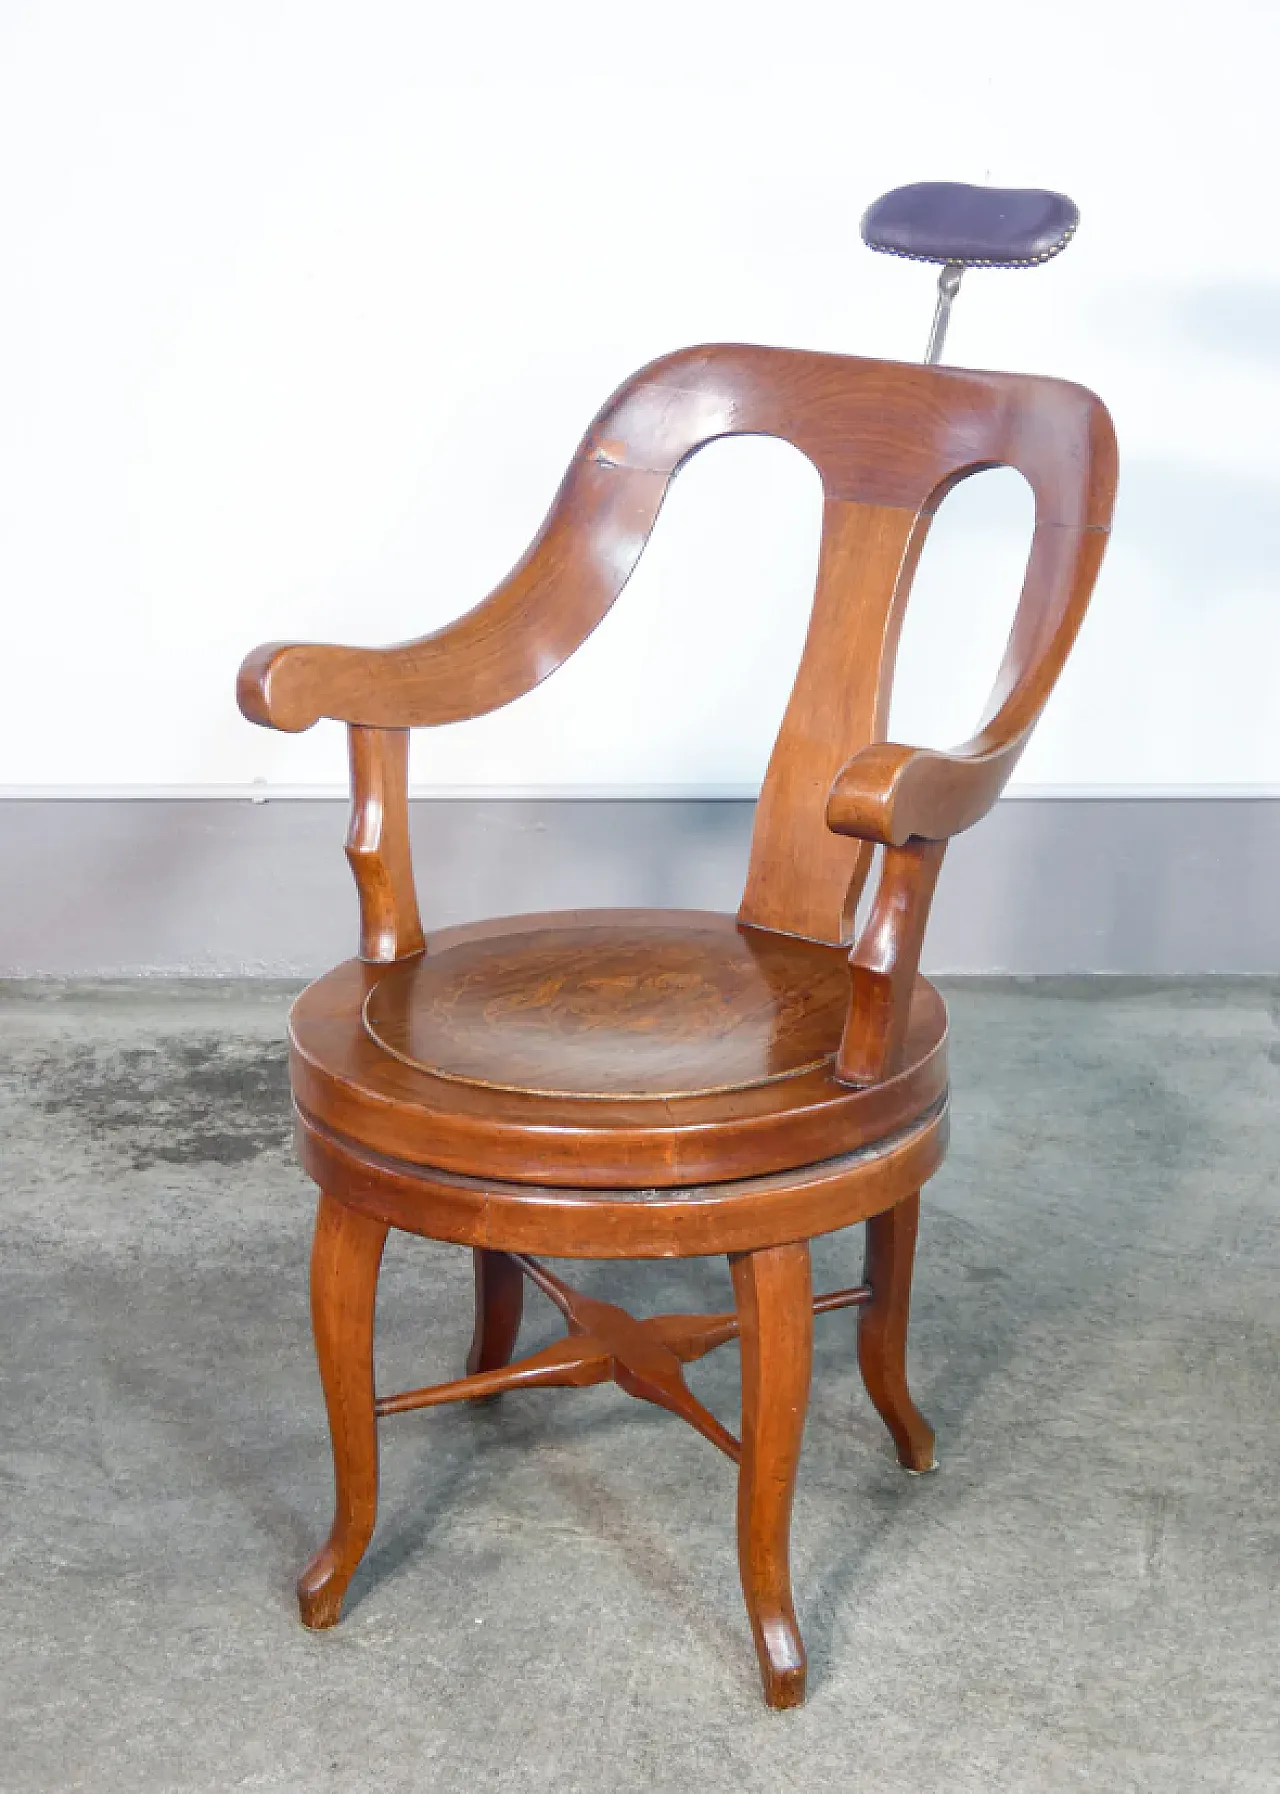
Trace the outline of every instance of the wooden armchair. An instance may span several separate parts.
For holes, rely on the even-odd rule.
[[[905,1345],[920,1188],[944,1157],[948,1101],[945,1005],[917,970],[923,933],[946,842],[993,806],[1043,707],[1082,619],[1107,538],[1117,471],[1107,410],[1087,391],[1061,382],[741,346],[710,346],[670,355],[628,380],[590,426],[533,547],[488,600],[432,636],[381,651],[291,643],[257,649],[240,671],[239,704],[251,721],[292,732],[329,717],[349,725],[353,807],[347,850],[360,896],[360,956],[312,984],[291,1013],[291,1070],[302,1162],[321,1190],[311,1272],[314,1330],[332,1437],[337,1499],[333,1529],[298,1581],[303,1622],[330,1627],[375,1526],[378,1418],[509,1389],[614,1383],[682,1417],[738,1465],[738,1559],[768,1702],[785,1707],[803,1700],[806,1663],[789,1587],[789,1515],[807,1402],[814,1314],[857,1306],[859,1368],[906,1468],[931,1469],[934,1435],[907,1393]],[[643,549],[673,474],[705,442],[744,432],[781,437],[809,456],[824,484],[823,540],[809,636],[759,800],[746,888],[737,916],[665,911],[576,912],[486,921],[423,935],[413,883],[406,797],[408,729],[480,715],[533,689],[578,647],[614,602]],[[902,612],[932,513],[960,478],[998,463],[1020,468],[1035,492],[1036,522],[1024,589],[985,721],[969,743],[947,755],[881,741]],[[477,1311],[465,1376],[440,1386],[376,1395],[372,1330],[380,1260],[389,1227],[473,1248]],[[733,1312],[640,1319],[578,1293],[534,1257],[653,1258],[725,1253],[732,1265]],[[681,1367],[735,1337],[742,1351],[740,1439],[691,1394]],[[868,1224],[863,1282],[814,1297],[809,1239],[860,1221]],[[555,1345],[513,1362],[526,1278],[562,1312],[567,1334]],[[855,912],[876,844],[885,849],[879,886],[851,951]]]

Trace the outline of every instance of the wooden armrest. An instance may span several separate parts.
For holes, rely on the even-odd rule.
[[[982,737],[951,754],[888,743],[874,744],[852,757],[837,775],[828,797],[827,824],[833,831],[890,846],[899,846],[914,838],[941,842],[975,825],[994,806],[1020,754],[1024,741],[997,747],[983,747]]]
[[[305,642],[266,643],[252,651],[242,663],[237,680],[237,700],[241,711],[250,722],[285,732],[303,732],[325,717],[356,726],[393,729],[464,720],[510,701],[539,681],[532,673],[495,691],[477,662],[478,615],[492,605],[492,599],[435,634],[386,648],[365,648]]]
[[[250,721],[287,732],[302,732],[324,716],[363,727],[392,729],[439,725],[475,717],[505,705],[536,687],[569,657],[599,623],[626,582],[652,526],[670,475],[645,469],[621,468],[588,453],[589,441],[575,459],[533,544],[507,578],[480,604],[433,634],[388,648],[362,648],[304,643],[269,643],[254,650],[241,666],[237,691],[240,709]]]
[[[312,726],[326,712],[329,682],[340,683],[341,657],[361,652],[328,645],[272,642],[256,647],[242,662],[237,678],[236,696],[240,712],[252,723],[286,732],[301,732]]]
[[[850,954],[850,1002],[834,1074],[842,1082],[865,1087],[896,1071],[905,1041],[925,927],[947,844],[942,841],[915,839],[902,846],[888,846],[879,887],[862,931]]]
[[[850,955],[851,1001],[836,1065],[836,1078],[855,1085],[871,1084],[892,1073],[902,1052],[927,921],[948,840],[978,822],[994,805],[1026,743],[1038,708],[1020,733],[1008,726],[1029,699],[1031,687],[1024,687],[984,730],[963,747],[950,754],[887,743],[873,744],[852,757],[837,775],[828,798],[827,823],[833,831],[884,845],[886,852],[880,883],[870,913]]]

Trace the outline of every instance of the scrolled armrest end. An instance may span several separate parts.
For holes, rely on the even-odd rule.
[[[256,725],[292,733],[304,732],[315,724],[322,714],[314,689],[318,658],[325,650],[307,643],[267,643],[251,651],[240,667],[237,682],[237,703],[243,715]]]
[[[944,753],[887,743],[874,744],[852,757],[837,775],[829,794],[826,817],[831,830],[890,846],[902,846],[910,839],[945,840],[970,828],[990,812],[1020,755],[1023,740],[989,748],[978,739],[966,750]]]
[[[845,764],[835,778],[828,797],[826,820],[830,830],[888,846],[903,845],[914,830],[903,820],[901,798],[912,764],[921,757],[922,751],[890,743],[878,743],[861,750]]]

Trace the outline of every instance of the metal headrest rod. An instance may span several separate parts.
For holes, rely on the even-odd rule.
[[[964,271],[964,263],[950,262],[943,266],[938,279],[938,297],[924,359],[925,364],[935,364],[939,362],[947,333],[952,304],[958,292]]]

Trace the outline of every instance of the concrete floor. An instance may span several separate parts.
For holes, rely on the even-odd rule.
[[[899,1473],[856,1377],[848,1314],[820,1320],[814,1390],[795,1516],[795,1581],[811,1661],[809,1706],[786,1716],[764,1711],[735,1576],[732,1467],[682,1425],[611,1390],[532,1394],[385,1422],[382,1524],[337,1631],[313,1637],[297,1624],[291,1580],[327,1524],[330,1466],[304,1304],[312,1193],[290,1158],[280,990],[239,986],[7,992],[3,999],[2,1137],[0,1786],[17,1794],[222,1789],[520,1791],[941,1790],[1274,1791],[1280,1787],[1280,1183],[1280,1046],[1270,985],[982,985],[953,991],[955,1118],[952,1158],[927,1192],[913,1339],[914,1390],[939,1431],[940,1473],[917,1481]],[[379,1325],[384,1387],[456,1373],[469,1333],[469,1266],[464,1252],[400,1238],[389,1249]],[[680,1266],[586,1267],[585,1286],[647,1309],[726,1304],[725,1268],[703,1260]],[[705,1399],[733,1419],[737,1356],[731,1347],[693,1372]],[[857,1277],[857,1235],[819,1244],[821,1287]],[[553,1336],[553,1316],[531,1295],[527,1344]]]

